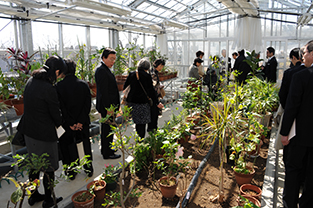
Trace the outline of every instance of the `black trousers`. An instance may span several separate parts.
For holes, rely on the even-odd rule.
[[[299,208],[304,208],[311,207],[311,204],[313,196],[313,179],[312,175],[313,167],[313,147],[300,146],[295,143],[296,136],[290,140],[288,149],[288,153],[286,158],[285,177],[285,181],[283,195],[283,203],[285,208],[297,208],[299,203]],[[302,184],[303,186],[303,192],[299,200],[299,191]]]
[[[147,132],[157,130],[158,126],[158,116],[159,108],[155,105],[153,105],[150,109],[151,117],[151,121],[152,122],[148,123],[148,127],[147,131],[149,131]]]
[[[146,137],[145,136],[146,128],[146,124],[136,124],[136,126],[135,126],[137,134],[142,138]]]
[[[59,140],[59,145],[62,158],[62,163],[65,164],[69,165],[73,162],[77,160],[79,157],[76,143],[83,142],[84,154],[87,155],[91,155],[88,159],[92,161],[93,157],[92,156],[91,143],[89,137],[89,127],[88,125],[84,125],[82,130],[80,131],[76,131],[68,130],[63,134]]]
[[[112,131],[110,125],[103,123],[101,123],[101,154],[105,157],[107,157],[114,154],[114,152],[111,147],[111,144],[113,140],[113,134],[109,136],[108,136]]]

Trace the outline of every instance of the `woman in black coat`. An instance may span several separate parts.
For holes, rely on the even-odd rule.
[[[44,171],[47,174],[44,174],[43,182],[45,194],[44,195],[40,194],[37,190],[33,192],[31,196],[28,200],[28,204],[32,205],[40,201],[44,200],[42,206],[44,208],[52,207],[54,204],[50,187],[51,187],[51,180],[54,181],[54,171],[58,169],[59,165],[58,150],[57,142],[58,138],[56,130],[62,123],[62,120],[59,105],[57,91],[53,85],[56,81],[57,77],[62,74],[66,67],[66,65],[63,59],[57,56],[52,56],[47,59],[43,68],[36,70],[32,73],[32,77],[26,83],[24,94],[24,113],[18,125],[17,129],[24,135],[28,154],[35,154],[39,156],[45,153],[49,155],[46,159],[50,166]],[[30,170],[29,175],[29,179],[32,181],[39,178],[40,170]],[[58,202],[62,200],[62,196],[55,199]]]
[[[146,124],[151,123],[150,107],[154,105],[158,102],[157,97],[155,91],[153,87],[151,75],[147,73],[150,68],[150,64],[148,60],[142,58],[138,63],[138,67],[136,71],[129,74],[126,81],[124,85],[125,90],[130,84],[130,90],[126,100],[129,106],[132,107],[132,119],[136,125],[136,129],[137,133],[141,138],[145,137],[146,128]]]
[[[64,122],[62,126],[65,130],[65,133],[60,137],[59,141],[60,151],[62,155],[62,159],[63,165],[70,165],[71,163],[76,161],[79,157],[76,143],[83,142],[84,154],[89,156],[88,160],[90,161],[89,163],[84,165],[84,169],[88,177],[93,176],[92,156],[91,143],[89,137],[89,128],[90,120],[89,115],[91,108],[91,96],[90,89],[88,85],[85,81],[78,79],[75,75],[76,63],[69,59],[65,59],[67,66],[67,70],[68,71],[64,72],[65,78],[61,81],[56,84],[56,88],[58,93],[62,115]],[[76,172],[72,170],[68,170],[64,173],[68,175],[71,180],[75,179]]]
[[[162,70],[165,64],[165,61],[162,59],[158,59],[154,61],[153,66],[150,73],[151,73],[153,84],[157,98],[158,103],[157,101],[150,109],[151,115],[151,121],[148,125],[148,132],[156,130],[158,127],[158,118],[160,110],[164,107],[160,100],[162,97],[161,93],[160,91],[162,87],[164,87],[160,82],[158,73]]]

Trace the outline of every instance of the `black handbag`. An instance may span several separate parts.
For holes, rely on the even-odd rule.
[[[148,101],[148,104],[151,106],[153,106],[153,100],[149,97],[142,84],[139,79],[139,75],[138,71],[136,71],[136,75],[137,79],[139,82],[144,92],[147,97]]]
[[[24,135],[25,134],[20,133],[22,132],[17,131],[13,138],[11,143],[14,145],[22,146],[26,146]]]

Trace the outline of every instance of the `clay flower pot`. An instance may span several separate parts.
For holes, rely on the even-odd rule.
[[[89,190],[92,186],[92,185],[96,183],[95,188],[94,186],[93,191],[95,195],[95,199],[96,201],[100,201],[104,199],[105,198],[106,188],[106,182],[102,180],[98,180],[96,181],[91,181],[91,182],[87,184],[87,189]]]
[[[23,115],[24,111],[24,105],[23,98],[19,98],[21,99],[14,99],[12,100],[12,104],[16,112],[16,115],[19,116]]]
[[[171,177],[170,180],[171,184],[169,185],[164,184],[164,181],[167,181],[168,177],[167,176],[163,176],[165,177],[160,178],[158,182],[159,182],[161,190],[162,195],[164,196],[162,197],[168,198],[172,198],[176,195],[176,191],[178,184],[178,183],[175,177]]]
[[[244,184],[250,184],[252,179],[253,178],[255,174],[255,170],[250,167],[248,167],[246,168],[250,170],[250,173],[248,174],[239,173],[235,171],[234,172],[236,181],[239,186],[243,185]]]
[[[243,195],[241,196],[247,199],[251,202],[255,204],[256,206],[261,207],[261,203],[255,198],[247,195]],[[237,202],[239,207],[240,206],[242,207],[244,206],[244,202],[242,202],[242,199],[238,196]]]
[[[94,206],[94,200],[95,196],[90,193],[89,191],[85,190],[81,191],[79,191],[74,194],[71,199],[73,203],[75,208],[93,208]],[[89,196],[89,198],[85,199],[85,196]]]
[[[261,198],[262,190],[258,187],[254,185],[250,184],[242,184],[244,185],[240,186],[240,193],[241,195],[245,195],[253,197],[260,200]],[[251,190],[250,192],[248,191]]]

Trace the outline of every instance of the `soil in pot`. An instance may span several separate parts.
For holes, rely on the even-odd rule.
[[[71,198],[75,208],[93,208],[94,206],[94,195],[93,195],[86,190],[82,190],[84,191],[79,191],[74,194]]]
[[[167,176],[165,176],[160,179],[159,178],[159,183],[163,197],[168,198],[172,198],[176,195],[176,191],[178,183],[175,177],[171,177],[169,180]]]
[[[262,192],[262,190],[258,187],[254,185],[250,184],[242,184],[244,185],[240,186],[240,194],[242,195],[246,195],[251,196],[255,198],[260,200]]]

